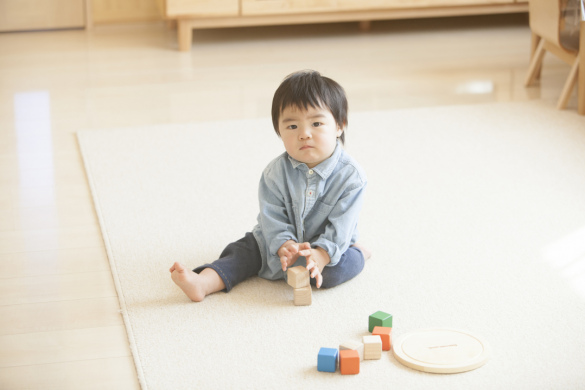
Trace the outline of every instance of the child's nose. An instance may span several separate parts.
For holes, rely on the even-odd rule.
[[[302,139],[307,139],[311,137],[311,133],[309,128],[304,126],[300,128],[299,134],[299,138]]]

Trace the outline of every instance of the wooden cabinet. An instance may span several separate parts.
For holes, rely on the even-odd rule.
[[[355,21],[366,27],[369,21],[389,19],[488,14],[523,12],[528,12],[528,0],[159,0],[167,18],[178,20],[178,38],[180,51],[187,51],[191,49],[193,29],[248,26]]]
[[[239,0],[166,0],[166,17],[179,17],[187,15],[202,17],[233,16],[237,16],[239,13]]]
[[[291,14],[344,11],[355,10],[381,10],[407,8],[422,8],[446,6],[452,6],[498,4],[514,3],[514,0],[241,0],[242,16],[251,15]]]
[[[81,28],[85,27],[85,0],[0,0],[0,31],[17,31],[51,29],[76,28]]]
[[[251,15],[290,14],[310,13],[321,12],[331,12],[332,10],[336,10],[338,1],[336,0],[242,0],[242,16]]]
[[[160,20],[160,13],[155,0],[87,0],[91,2],[92,20],[94,24],[106,24],[132,22],[155,20]]]
[[[352,0],[337,0],[337,8],[340,10],[352,10],[375,9],[390,9],[419,8],[425,8],[455,6],[470,6],[479,5],[500,4],[513,3],[513,0],[370,0],[366,1]]]

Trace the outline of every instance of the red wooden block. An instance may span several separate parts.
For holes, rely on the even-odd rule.
[[[342,375],[346,375],[359,374],[360,368],[360,360],[359,353],[355,350],[339,350],[340,360],[340,371]]]
[[[381,337],[382,341],[382,350],[385,351],[389,351],[391,348],[391,336],[392,328],[388,327],[375,326],[372,332],[372,335],[378,335]]]

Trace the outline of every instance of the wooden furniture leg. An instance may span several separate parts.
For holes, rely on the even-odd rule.
[[[542,38],[533,32],[531,32],[531,43],[530,58],[531,62],[537,51],[538,46],[542,39]],[[534,80],[540,79],[541,70],[541,66],[538,66],[538,68],[536,71]]]
[[[585,20],[580,21],[580,44],[579,55],[576,61],[579,63],[578,80],[578,113],[581,115],[585,115]]]
[[[557,105],[557,109],[563,110],[562,109],[566,108],[567,104],[569,100],[574,87],[577,83],[577,76],[579,65],[579,57],[577,57],[571,69],[558,102]]]
[[[545,40],[541,38],[539,42],[530,64],[527,76],[525,80],[525,86],[527,87],[531,85],[537,77],[536,78],[537,74],[541,67],[542,62],[545,52],[544,46]]]
[[[178,38],[179,50],[184,52],[191,50],[192,42],[192,37],[193,31],[190,23],[188,20],[180,19],[178,21],[178,30],[177,28]]]

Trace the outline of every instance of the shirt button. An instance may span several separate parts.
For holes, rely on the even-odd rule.
[[[314,172],[311,168],[308,172],[311,176]]]

